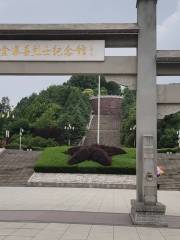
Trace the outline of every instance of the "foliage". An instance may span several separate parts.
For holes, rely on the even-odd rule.
[[[32,123],[33,128],[41,129],[44,128],[58,128],[58,115],[60,114],[61,108],[60,106],[54,103],[49,103],[47,108],[38,119],[37,119],[35,123]]]
[[[132,91],[126,88],[124,91],[123,96],[124,96],[123,100],[122,111],[122,120],[121,139],[121,143],[126,146],[134,146],[135,144],[136,131],[132,128],[136,125],[136,98],[135,91]],[[172,148],[177,147],[178,140],[177,133],[177,132],[180,128],[180,112],[165,117],[163,120],[158,120],[158,133],[157,131],[158,139],[158,148]]]
[[[99,163],[105,166],[107,166],[111,165],[112,161],[112,159],[107,155],[109,154],[97,145],[93,145],[91,146],[83,146],[78,149],[72,156],[69,160],[68,162],[70,165],[77,164],[84,161],[89,160],[89,161],[91,160]]]
[[[100,148],[106,152],[108,152],[106,153],[110,156],[121,154],[125,154],[127,152],[121,148],[113,146],[109,146],[103,145],[94,144],[91,146],[98,148],[96,147]],[[68,154],[72,156],[73,155],[78,151],[84,147],[82,146],[75,146],[77,147],[72,147],[68,148],[67,154]]]
[[[134,147],[135,143],[135,130],[134,128],[136,124],[136,92],[128,89],[129,88],[125,88],[124,91],[123,95],[122,112],[122,118],[121,137],[121,143],[126,146],[129,147]]]
[[[158,132],[158,147],[161,148],[172,148],[177,146],[178,139],[177,135],[177,131],[176,129],[171,127],[172,128],[167,128],[166,126],[166,128],[162,130],[160,129]]]
[[[23,135],[22,138],[22,142],[24,146],[24,148],[32,148],[37,147],[44,148],[50,146],[52,147],[57,146],[57,142],[55,142],[55,140],[50,138],[46,139],[38,136],[32,137],[34,136],[27,134],[29,135]],[[20,135],[16,134],[14,135],[13,135],[11,139],[11,143],[9,144],[10,146],[14,144],[15,145],[19,145],[19,136]]]
[[[90,89],[85,89],[83,90],[83,94],[84,94],[88,97],[92,97],[94,94],[94,90],[89,88]]]
[[[6,149],[19,149],[19,144],[17,143],[10,143],[12,144],[8,144],[6,147]],[[21,149],[25,149],[28,147],[24,145],[20,146],[23,148]]]
[[[73,75],[66,84],[65,82],[64,85],[74,86],[75,87],[79,88],[83,91],[87,90],[85,89],[90,89],[93,91],[94,95],[97,95],[98,93],[98,81],[99,75]],[[101,94],[104,95],[121,95],[121,89],[119,85],[119,84],[116,83],[111,81],[109,82],[107,82],[104,76],[101,76]]]
[[[46,90],[41,91],[38,95],[33,93],[30,97],[23,98],[17,105],[14,111],[15,119],[8,122],[7,121],[3,128],[9,129],[11,133],[11,142],[13,142],[13,136],[19,133],[19,129],[22,128],[25,130],[25,134],[29,137],[31,142],[32,138],[37,136],[48,139],[53,139],[60,144],[63,144],[67,142],[70,137],[72,142],[77,144],[85,133],[87,124],[89,120],[90,110],[90,103],[88,97],[82,93],[80,89],[73,86],[68,85],[66,86],[51,86]],[[69,124],[74,127],[74,131],[67,131],[63,128]],[[38,147],[40,145],[37,140]],[[26,144],[31,145],[31,143]]]
[[[68,148],[67,146],[62,146],[64,147],[59,147],[47,148],[43,151],[39,159],[34,168],[36,172],[56,172],[83,173],[90,173],[123,174],[135,174],[136,172],[135,150],[136,149],[125,149],[127,153],[122,155],[117,155],[112,157],[112,165],[110,166],[104,166],[96,162],[90,161],[85,161],[81,163],[74,165],[70,165],[68,164],[69,156],[64,152],[67,152]]]
[[[178,146],[178,140],[177,131],[179,131],[180,127],[180,112],[166,116],[165,117],[164,119],[158,121],[158,148],[173,148]]]
[[[180,151],[180,150],[177,146],[176,148],[164,148],[158,149],[158,153],[179,153]]]
[[[8,97],[2,97],[1,101],[0,102],[0,112],[2,113],[6,113],[10,111],[11,111],[10,101]]]
[[[6,129],[6,125],[8,125],[10,117],[12,117],[12,109],[10,105],[10,101],[8,97],[2,97],[2,99],[0,101],[0,137],[2,140],[5,131]]]

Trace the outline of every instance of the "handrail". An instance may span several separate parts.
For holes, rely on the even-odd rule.
[[[94,112],[91,111],[90,115],[90,119],[86,127],[86,130],[89,130],[91,126],[93,118],[94,118],[94,115],[92,113]],[[78,145],[80,145],[78,146],[84,145],[85,139],[86,139],[86,135],[84,136],[83,137],[81,141],[80,141]]]

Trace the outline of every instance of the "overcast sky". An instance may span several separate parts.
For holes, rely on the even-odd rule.
[[[137,17],[136,14],[136,0],[56,0],[0,0],[0,23],[115,23],[136,22]],[[180,0],[158,0],[158,49],[180,49]],[[15,105],[22,97],[30,95],[33,92],[38,92],[43,89],[52,84],[60,84],[68,79],[68,77],[52,77],[54,76],[49,77],[15,76],[0,76],[0,98],[3,96],[9,96],[11,100],[11,104]],[[131,55],[136,53],[132,48],[131,50],[115,51],[116,50],[111,51],[107,50],[106,55]],[[168,77],[166,78],[158,78],[158,83],[180,82],[180,77]]]

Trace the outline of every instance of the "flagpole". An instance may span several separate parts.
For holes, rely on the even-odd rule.
[[[99,74],[98,85],[98,124],[97,128],[98,126],[97,133],[97,144],[100,144],[100,98],[101,94],[100,91],[101,85],[100,80],[100,76]]]

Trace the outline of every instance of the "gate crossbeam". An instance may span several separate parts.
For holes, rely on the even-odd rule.
[[[51,62],[45,61],[47,62],[32,62],[28,61],[24,62],[13,62],[11,61],[1,62],[0,67],[0,75],[60,75],[83,74],[95,74],[118,75],[129,75],[134,76],[134,81],[136,81],[137,69],[137,61],[136,56],[106,56],[104,62],[67,62]],[[157,51],[157,76],[180,76],[180,51]]]
[[[105,40],[106,48],[123,47],[137,47],[138,31],[139,31],[137,23],[126,23],[122,24],[118,23],[109,24],[104,24],[0,24],[0,40],[60,40]]]

